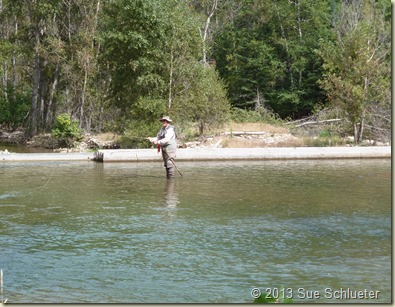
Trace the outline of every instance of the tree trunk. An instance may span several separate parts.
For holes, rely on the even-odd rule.
[[[54,79],[50,92],[49,99],[47,107],[45,111],[44,122],[45,120],[45,125],[48,126],[49,122],[49,115],[50,115],[54,97],[56,90],[58,82],[59,74],[59,63],[57,63],[56,66]]]
[[[33,74],[33,90],[31,103],[30,118],[30,133],[33,137],[36,133],[37,135],[38,127],[38,114],[37,105],[39,93],[39,88],[41,73],[41,63],[40,59],[38,55],[36,55],[34,59]]]
[[[364,130],[365,118],[365,112],[366,114],[365,108],[362,113],[362,114],[359,125],[357,134],[358,138],[357,141],[359,144],[362,140]]]
[[[202,141],[203,138],[204,128],[204,123],[201,119],[199,122],[199,137]]]
[[[13,51],[12,56],[12,88],[14,89],[16,88],[17,78],[17,71],[16,67],[17,67],[16,61],[16,57]],[[18,34],[18,20],[16,16],[15,17],[15,22],[14,35],[17,36]],[[16,99],[15,94],[15,90],[14,93],[14,98],[13,96],[14,102]]]
[[[274,3],[274,4],[277,17],[280,25],[281,35],[285,43],[287,62],[288,71],[290,75],[291,88],[292,87],[294,83],[293,76],[293,72],[290,54],[289,51],[288,43],[286,38],[284,28],[282,24],[281,19],[276,2],[275,0]]]
[[[354,144],[356,145],[358,142],[358,124],[356,123],[353,124],[354,128]]]
[[[171,50],[170,67],[169,85],[168,105],[168,112],[170,111],[172,104],[172,91],[173,73],[173,63],[174,59],[173,50]]]
[[[35,21],[33,11],[31,5],[35,3],[25,0],[28,9],[30,26],[34,29],[34,36],[33,69],[32,73],[33,77],[33,87],[31,101],[29,128],[29,132],[30,136],[36,135],[38,131],[39,121],[38,106],[39,92],[42,66],[40,54],[40,43],[41,45],[40,36],[40,29],[39,22]]]
[[[299,45],[301,46],[303,42],[302,30],[301,25],[301,21],[300,4],[300,0],[296,0],[297,10],[298,25],[299,41]],[[298,83],[300,88],[302,85],[302,70],[299,70],[299,78]]]
[[[206,44],[208,33],[209,28],[211,19],[215,12],[217,8],[218,2],[218,0],[214,0],[213,3],[213,5],[210,12],[209,12],[207,17],[204,31],[202,36],[203,48],[203,54],[202,63],[205,64],[207,63],[207,55]]]

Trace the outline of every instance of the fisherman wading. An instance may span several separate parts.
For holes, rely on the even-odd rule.
[[[148,138],[151,143],[158,145],[158,152],[161,148],[162,152],[162,157],[164,162],[164,166],[166,169],[166,174],[168,179],[174,178],[174,167],[175,169],[174,159],[176,155],[176,147],[177,149],[176,140],[176,136],[175,129],[173,125],[171,125],[172,120],[167,116],[161,118],[159,122],[162,122],[162,127],[159,131],[156,137],[152,137]]]

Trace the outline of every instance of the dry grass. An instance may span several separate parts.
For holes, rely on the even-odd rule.
[[[222,147],[227,148],[248,148],[271,147],[302,147],[306,145],[302,139],[289,139],[273,143],[267,142],[264,141],[266,140],[255,140],[253,141],[249,140],[237,139],[233,138],[233,139],[228,138],[221,143]]]
[[[259,131],[263,131],[271,133],[287,133],[289,132],[287,128],[278,126],[274,126],[269,124],[259,123],[232,123],[224,130],[227,132],[236,131],[255,132]]]
[[[226,138],[226,139],[222,141],[221,145],[225,148],[250,148],[265,147],[263,142],[252,141],[248,140],[239,139],[231,138]]]
[[[229,148],[248,148],[271,147],[298,147],[305,146],[303,138],[297,138],[290,135],[288,129],[289,128],[262,123],[231,123],[219,131],[217,131],[218,134],[225,132],[265,132],[268,134],[260,135],[248,138],[229,136],[222,135],[222,136],[217,135],[217,136],[201,145]],[[115,133],[108,132],[95,135],[93,136],[97,139],[103,141],[111,141],[118,142],[121,136]]]

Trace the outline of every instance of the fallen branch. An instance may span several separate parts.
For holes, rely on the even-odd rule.
[[[307,121],[313,118],[311,115],[310,117],[308,117],[297,120],[290,122],[285,123],[285,125],[292,125],[300,122]]]
[[[259,132],[254,132],[240,131],[236,131],[234,132],[225,132],[222,134],[227,135],[237,136],[244,135],[263,135],[267,134],[267,132],[257,131]]]
[[[305,126],[308,125],[315,125],[325,123],[329,123],[342,121],[344,119],[328,119],[330,120],[315,121],[311,121],[300,124],[295,126],[296,128],[299,127]]]

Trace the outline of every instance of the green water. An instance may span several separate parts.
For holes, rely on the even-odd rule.
[[[41,148],[28,147],[24,145],[13,144],[9,143],[4,143],[0,142],[0,151],[6,151],[6,150],[11,153],[42,153],[53,152],[53,149]]]
[[[4,273],[4,297],[12,303],[247,303],[253,301],[251,290],[258,287],[262,292],[267,288],[290,289],[296,302],[342,303],[373,302],[391,302],[391,160],[346,160],[177,163],[184,176],[167,182],[161,163],[112,163],[76,162],[0,163],[0,267]],[[331,291],[346,289],[354,291],[380,291],[377,299],[328,299],[324,290]],[[321,294],[319,299],[300,298],[309,290]]]

